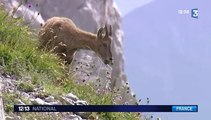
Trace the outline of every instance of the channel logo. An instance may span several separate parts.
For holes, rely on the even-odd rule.
[[[196,9],[192,9],[191,12],[191,17],[194,18],[198,19],[199,11],[198,13],[198,8],[194,8]]]
[[[178,14],[183,15],[191,15],[192,18],[194,18],[198,19],[199,13],[199,12],[198,8],[194,8],[196,9],[190,9],[192,10],[186,9],[182,9],[178,10]]]

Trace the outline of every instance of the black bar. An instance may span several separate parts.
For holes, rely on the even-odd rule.
[[[172,112],[172,105],[14,105],[14,112]]]

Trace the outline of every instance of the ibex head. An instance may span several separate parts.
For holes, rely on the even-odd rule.
[[[102,58],[105,64],[109,64],[111,65],[113,64],[112,60],[113,60],[111,51],[111,47],[112,33],[111,26],[109,26],[109,31],[107,25],[104,26],[106,27],[102,27],[98,30],[97,35],[97,39],[99,44],[98,47],[98,52]]]

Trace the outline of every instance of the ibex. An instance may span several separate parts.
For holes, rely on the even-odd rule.
[[[52,50],[53,52],[58,54],[59,56],[67,61],[67,63],[71,63],[72,59],[73,59],[73,55],[76,50],[82,48],[87,48],[92,50],[96,53],[101,57],[105,64],[112,64],[112,60],[111,45],[112,35],[111,26],[109,27],[109,31],[107,25],[104,26],[106,27],[101,27],[97,32],[97,34],[90,33],[80,29],[74,24],[72,20],[64,17],[54,17],[49,19],[48,19],[44,25],[41,29],[39,33],[39,39],[41,44],[40,48],[45,48],[48,50]]]

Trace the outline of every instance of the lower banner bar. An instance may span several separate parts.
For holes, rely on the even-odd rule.
[[[198,105],[14,105],[14,112],[198,112]]]

